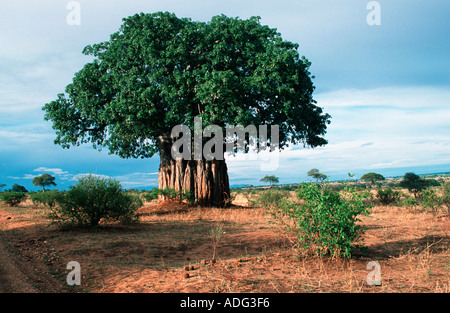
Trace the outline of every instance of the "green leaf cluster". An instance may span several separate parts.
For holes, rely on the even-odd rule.
[[[404,175],[404,176],[402,180],[399,184],[400,187],[406,188],[412,193],[413,193],[414,197],[417,198],[418,194],[428,187],[429,185],[428,181],[422,178],[414,173],[410,172],[409,172]]]
[[[46,173],[44,174],[43,174],[34,178],[33,178],[32,182],[35,186],[39,186],[43,187],[44,192],[45,191],[45,187],[48,186],[56,186],[55,179],[56,178],[47,173]]]
[[[388,188],[384,189],[378,189],[377,192],[376,196],[378,200],[379,200],[381,204],[386,205],[393,204],[399,202],[401,195],[402,194],[398,191],[392,190],[391,188]]]
[[[96,148],[108,147],[110,153],[126,158],[151,157],[158,151],[158,137],[169,134],[174,125],[186,124],[193,129],[194,117],[201,117],[205,126],[212,124],[222,127],[238,125],[280,125],[280,148],[286,147],[290,143],[302,143],[313,147],[327,144],[323,136],[330,118],[316,103],[312,96],[314,88],[309,70],[310,62],[298,53],[298,44],[283,40],[277,30],[260,24],[259,16],[244,20],[223,15],[213,17],[210,22],[196,22],[165,11],[151,14],[137,14],[124,19],[119,31],[111,35],[108,41],[87,46],[83,51],[84,55],[92,56],[93,60],[76,73],[71,84],[53,101],[44,105],[45,119],[52,122],[57,136],[54,142],[66,148],[90,142]],[[270,140],[260,143],[270,145]]]
[[[30,199],[32,200],[33,204],[37,206],[39,205],[43,206],[47,208],[52,208],[58,204],[63,198],[64,197],[64,193],[56,190],[52,190],[50,191],[40,192],[36,192],[30,193]]]
[[[125,223],[129,223],[137,219],[136,211],[142,204],[139,198],[125,192],[118,181],[110,178],[104,178],[90,174],[90,175],[81,177],[75,186],[71,186],[63,198],[58,199],[59,205],[51,208],[49,216],[54,222],[69,226],[95,227],[99,224],[101,220],[107,221],[114,220]]]
[[[4,192],[0,193],[0,199],[6,203],[10,206],[18,206],[22,201],[26,200],[27,196],[28,195],[24,192],[16,192],[10,191],[8,192]]]
[[[342,195],[336,192],[330,192],[326,188],[322,188],[316,184],[302,184],[297,193],[298,197],[304,201],[304,204],[292,211],[297,218],[300,230],[299,239],[302,248],[309,248],[319,255],[324,255],[328,254],[334,256],[351,257],[354,248],[353,244],[363,233],[364,227],[357,223],[360,221],[359,216],[363,214],[368,214],[369,205],[364,202],[364,197],[352,189],[348,187]]]
[[[171,188],[167,188],[161,189],[157,188],[153,188],[150,192],[146,192],[141,196],[147,201],[151,201],[158,198],[161,195],[166,197],[172,200],[178,200],[180,201],[187,200],[190,205],[194,204],[195,199],[194,198],[191,192],[187,191],[183,192],[176,191],[175,189]]]

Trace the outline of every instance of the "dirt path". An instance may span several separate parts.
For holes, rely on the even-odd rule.
[[[5,248],[2,242],[0,240],[0,293],[32,293],[36,292],[27,282],[26,276],[18,270]]]

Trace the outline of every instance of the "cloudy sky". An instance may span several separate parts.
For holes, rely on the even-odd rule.
[[[419,1],[415,0],[377,1],[380,11],[365,0],[280,0],[276,1],[256,0],[223,1],[139,0],[127,1],[79,0],[79,16],[70,0],[16,0],[0,2],[0,182],[10,188],[15,182],[36,191],[30,180],[44,172],[54,175],[59,189],[66,189],[78,175],[90,172],[115,178],[128,188],[143,188],[156,185],[159,158],[137,160],[108,155],[107,150],[99,152],[86,145],[66,150],[53,144],[55,136],[50,123],[43,120],[42,106],[56,97],[89,59],[80,53],[86,45],[108,40],[110,35],[118,30],[124,17],[142,12],[168,11],[195,20],[206,21],[219,14],[243,18],[260,15],[262,24],[278,29],[284,39],[300,44],[299,52],[312,62],[311,71],[315,78],[315,100],[333,117],[327,133],[328,145],[314,150],[301,147],[290,147],[279,154],[265,155],[241,155],[227,158],[231,184],[259,184],[259,179],[268,174],[280,177],[280,183],[292,183],[305,180],[308,169],[318,168],[332,179],[343,179],[349,171],[357,178],[371,170],[387,176],[397,176],[409,171],[424,173],[450,171],[450,39],[450,1],[440,0]],[[71,25],[72,17],[78,17],[80,25]]]

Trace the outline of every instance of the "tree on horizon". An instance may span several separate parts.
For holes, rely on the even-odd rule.
[[[368,172],[370,173],[367,173],[362,176],[361,177],[362,180],[371,184],[374,185],[378,182],[379,183],[385,180],[385,178],[383,175],[376,173],[372,172]]]
[[[43,191],[45,191],[45,187],[48,186],[56,186],[55,179],[56,178],[47,173],[46,173],[39,176],[33,178],[32,182],[35,186],[39,186],[43,188]]]
[[[279,183],[279,178],[274,175],[266,175],[259,181],[263,182],[268,183],[270,184],[270,188],[272,188],[274,184],[275,184]]]
[[[323,182],[327,177],[327,175],[319,172],[321,171],[317,170],[319,169],[313,168],[307,172],[307,175],[316,179],[316,183],[317,182],[320,180],[323,184]]]

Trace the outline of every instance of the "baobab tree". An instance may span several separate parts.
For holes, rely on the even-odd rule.
[[[159,177],[159,189],[169,187],[181,192],[190,192],[199,205],[224,206],[229,196],[229,180],[225,158],[173,159],[170,151],[176,139],[170,133],[175,126],[183,125],[193,129],[195,118],[201,118],[202,126],[217,125],[223,129],[231,125],[279,125],[279,148],[283,149],[289,144],[301,144],[312,147],[324,145],[328,142],[323,138],[330,118],[317,104],[312,96],[314,88],[309,70],[310,62],[298,53],[298,44],[283,40],[277,30],[261,24],[258,16],[243,20],[222,15],[213,17],[210,22],[197,22],[187,18],[180,18],[168,12],[160,12],[152,14],[138,14],[124,19],[119,31],[111,35],[108,41],[87,46],[82,53],[92,56],[94,60],[83,67],[57,99],[44,105],[45,119],[52,122],[57,135],[55,142],[65,148],[91,142],[95,148],[108,147],[110,153],[125,158],[149,158],[158,153],[160,158]],[[271,146],[270,136],[265,140],[254,138],[260,146]],[[208,136],[204,136],[202,144],[207,141]],[[246,135],[245,145],[250,139]]]

